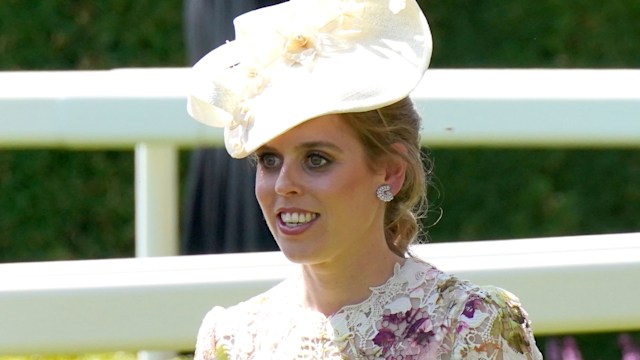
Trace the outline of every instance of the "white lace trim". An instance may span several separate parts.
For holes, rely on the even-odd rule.
[[[348,354],[353,356],[364,355],[358,353],[355,349],[373,349],[367,352],[367,355],[377,354],[381,349],[372,342],[379,330],[380,323],[386,309],[395,312],[402,310],[407,311],[412,307],[411,299],[419,299],[419,307],[425,307],[423,303],[426,298],[424,288],[428,287],[430,293],[433,282],[433,277],[426,277],[428,267],[411,259],[407,259],[403,265],[396,264],[394,268],[394,274],[382,285],[370,288],[372,292],[368,298],[359,304],[347,305],[328,318],[336,333],[336,340],[346,339],[351,342],[351,346],[345,345],[344,347]],[[409,289],[416,289],[410,294]],[[429,281],[431,286],[426,286]]]
[[[292,294],[299,294],[302,278],[296,277],[289,279],[263,294],[229,309],[215,308],[205,319],[199,334],[196,359],[215,359],[216,347],[220,351],[224,350],[227,359],[387,359],[402,355],[405,359],[445,359],[462,357],[482,359],[498,357],[498,352],[475,354],[476,349],[488,344],[491,349],[504,349],[499,352],[504,359],[542,359],[526,321],[522,328],[523,338],[530,342],[530,351],[516,352],[492,325],[507,306],[516,307],[526,315],[514,298],[510,299],[500,292],[488,294],[485,290],[460,281],[441,272],[430,265],[414,259],[407,259],[403,265],[396,264],[393,275],[382,285],[371,288],[371,295],[361,303],[345,306],[330,317],[303,307]],[[411,343],[417,339],[404,336],[417,325],[424,336],[419,344]],[[375,338],[385,330],[393,338],[383,347],[378,345],[385,339]],[[401,316],[415,316],[411,321],[395,322],[388,320],[395,315]],[[466,309],[469,299],[478,299],[477,308]],[[476,312],[467,317],[467,310]],[[494,300],[497,295],[498,306]]]

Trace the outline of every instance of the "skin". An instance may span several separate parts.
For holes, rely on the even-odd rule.
[[[268,225],[278,245],[288,259],[303,266],[304,288],[301,295],[303,304],[326,315],[330,315],[346,305],[361,302],[370,295],[370,287],[383,284],[393,273],[394,264],[405,261],[393,253],[386,245],[383,226],[385,204],[375,196],[376,188],[383,183],[390,184],[394,194],[402,186],[406,166],[395,158],[382,159],[373,167],[368,165],[365,159],[365,150],[353,132],[339,115],[326,115],[305,122],[267,143],[257,151],[258,161],[255,192]],[[295,225],[284,223],[281,213],[301,213],[311,221]]]

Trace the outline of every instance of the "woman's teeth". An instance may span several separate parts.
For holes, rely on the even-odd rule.
[[[302,213],[294,212],[292,213],[281,213],[280,216],[282,221],[288,226],[293,227],[301,225],[310,222],[316,218],[316,213]]]

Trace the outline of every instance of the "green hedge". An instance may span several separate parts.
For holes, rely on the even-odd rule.
[[[2,0],[0,6],[0,68],[4,70],[79,69],[104,69],[120,67],[183,66],[184,54],[182,35],[181,1],[123,0],[35,0],[31,1],[15,0]]]
[[[441,208],[444,217],[428,231],[432,241],[445,241],[638,231],[640,208],[640,150],[538,150],[440,149],[431,149],[436,165],[435,190],[431,190],[432,216],[428,221],[434,222]],[[92,152],[41,150],[0,150],[0,262],[133,256],[133,155],[132,151]],[[535,1],[471,0],[429,1],[422,2],[433,31],[435,46],[432,68],[468,67],[546,67],[631,68],[640,66],[640,2],[624,0],[539,0]],[[180,1],[124,0],[2,0],[0,6],[0,70],[70,69],[101,69],[118,67],[183,66],[185,62]],[[616,358],[613,337],[579,337],[581,345],[593,348],[584,358]]]
[[[444,214],[438,224],[430,228],[431,241],[482,239],[495,239],[640,231],[640,151],[636,150],[476,150],[456,150],[434,149],[432,155],[435,160],[435,170],[436,178],[431,193],[431,223],[436,220],[440,210]]]
[[[540,67],[569,68],[581,67],[590,68],[636,68],[640,66],[640,47],[637,42],[640,37],[640,2],[624,0],[601,1],[595,0],[540,0],[518,1],[490,0],[427,0],[422,3],[431,25],[435,44],[433,67],[492,67],[523,68]]]

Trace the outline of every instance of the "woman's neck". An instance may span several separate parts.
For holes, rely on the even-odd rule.
[[[328,316],[335,313],[346,305],[357,304],[367,299],[371,293],[370,287],[382,285],[393,275],[395,264],[403,264],[405,260],[392,252],[386,247],[382,250],[371,249],[354,254],[344,261],[335,261],[330,263],[303,265],[303,281],[304,285],[303,304],[307,307]]]

